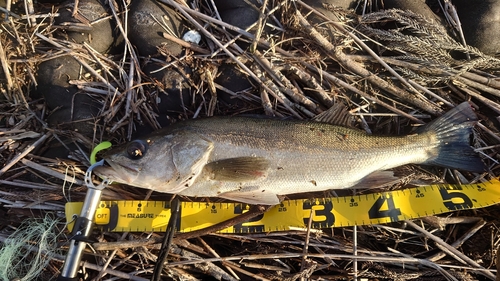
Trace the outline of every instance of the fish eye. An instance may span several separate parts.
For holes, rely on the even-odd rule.
[[[135,160],[139,159],[143,157],[147,151],[148,147],[147,143],[144,142],[140,140],[135,140],[128,144],[126,150],[129,158],[133,160]]]

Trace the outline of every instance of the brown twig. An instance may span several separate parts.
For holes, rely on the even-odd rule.
[[[211,226],[206,228],[185,233],[179,233],[175,236],[174,240],[181,239],[189,239],[197,237],[216,232],[243,222],[250,220],[250,219],[262,214],[273,206],[251,206],[248,211],[238,216],[220,223]]]
[[[425,102],[422,96],[411,95],[407,92],[384,80],[372,73],[356,62],[352,60],[342,51],[342,47],[336,47],[327,40],[303,17],[301,13],[297,9],[296,14],[300,24],[313,39],[326,50],[329,55],[333,57],[345,68],[368,80],[373,84],[390,93],[397,97],[417,106],[422,109],[433,114],[437,114],[443,111],[438,108],[430,106],[428,102]]]
[[[24,151],[15,157],[7,164],[1,169],[0,170],[0,176],[4,174],[6,172],[13,166],[21,160],[29,153],[34,149],[45,141],[51,134],[51,132],[48,132],[42,136],[36,141],[32,144],[27,147]]]
[[[404,221],[418,231],[423,233],[430,239],[437,243],[440,247],[443,250],[450,254],[451,254],[464,261],[468,264],[478,269],[478,271],[488,277],[492,279],[496,277],[489,271],[485,269],[476,262],[465,255],[456,249],[445,242],[440,238],[431,233],[409,220]]]

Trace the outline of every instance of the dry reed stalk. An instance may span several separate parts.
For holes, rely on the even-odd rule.
[[[430,116],[465,100],[477,102],[476,110],[484,119],[477,127],[477,151],[483,154],[491,169],[491,174],[471,175],[448,171],[428,173],[415,168],[403,171],[409,179],[454,180],[458,182],[480,182],[499,175],[498,128],[490,123],[500,116],[498,71],[499,61],[441,35],[424,21],[406,12],[386,11],[351,17],[351,12],[334,10],[345,17],[342,22],[327,18],[323,25],[312,25],[308,19],[322,14],[301,2],[277,1],[258,6],[259,20],[246,30],[224,23],[212,1],[196,2],[195,8],[165,0],[206,36],[200,46],[184,43],[170,34],[166,36],[191,50],[179,58],[151,58],[166,68],[190,68],[195,70],[187,79],[192,89],[191,102],[183,106],[182,118],[216,115],[224,111],[217,102],[222,92],[244,101],[249,107],[227,112],[258,112],[281,117],[311,118],[340,101],[348,105],[351,113],[359,119],[358,125],[368,132],[400,133],[412,124],[426,124]],[[403,280],[433,278],[461,280],[482,274],[490,279],[495,278],[490,269],[494,259],[492,250],[482,250],[499,244],[496,234],[498,207],[491,207],[485,210],[470,211],[465,215],[483,218],[478,220],[456,216],[425,218],[421,224],[426,226],[425,231],[414,231],[402,223],[345,228],[242,235],[220,235],[213,232],[246,219],[242,217],[218,227],[196,233],[178,234],[170,254],[167,272],[176,278],[196,279],[201,269],[215,278],[274,280],[297,280],[301,278],[322,278],[325,274],[350,278],[353,272],[359,277]],[[114,131],[113,138],[120,142],[131,138],[135,127],[148,122],[152,128],[160,128],[147,87],[150,83],[140,69],[146,59],[138,56],[128,38],[128,10],[124,1],[110,1],[108,7],[125,42],[121,56],[115,57],[99,54],[87,45],[79,45],[55,38],[50,20],[59,15],[54,11],[17,15],[8,11],[9,22],[1,26],[10,36],[0,40],[0,58],[6,89],[0,88],[8,102],[0,101],[0,121],[10,126],[0,132],[0,157],[8,164],[0,169],[0,205],[17,219],[32,216],[35,210],[60,211],[67,198],[83,198],[84,189],[79,186],[61,189],[62,178],[79,183],[88,162],[88,150],[106,137],[104,133],[95,132],[93,136],[55,131],[55,136],[81,165],[74,170],[74,179],[64,171],[71,164],[36,156],[49,138],[31,146],[28,137],[45,132],[47,111],[40,101],[32,99],[29,93],[30,83],[36,86],[36,63],[69,54],[78,58],[88,74],[80,80],[70,81],[80,89],[93,94],[103,108],[97,127]],[[84,267],[95,278],[101,276],[143,280],[152,275],[162,236],[155,233],[96,233],[96,260],[105,266],[85,262]],[[220,62],[231,62],[256,85],[235,93],[214,81]],[[406,36],[397,30],[385,30],[376,25],[378,21],[393,21],[401,25],[429,31],[428,44],[411,34]],[[107,190],[109,198],[144,199],[143,191],[131,188]],[[448,55],[453,50],[471,57],[466,62]],[[62,137],[81,140],[76,150],[63,141]],[[64,258],[59,256],[47,269],[55,272]],[[338,39],[327,38],[321,31],[327,28],[333,30]],[[0,223],[1,230],[9,230],[16,222]],[[250,51],[242,49],[239,44],[243,40],[251,45]],[[265,34],[262,28],[272,26],[276,34]],[[205,75],[198,68],[214,65]],[[429,54],[422,55],[412,44],[418,45]],[[297,28],[294,16],[307,28]],[[42,185],[28,177],[46,180]],[[145,198],[158,198],[157,194],[149,193]],[[490,242],[482,238],[491,233]],[[34,29],[22,29],[31,23]],[[467,256],[480,262],[473,263]]]

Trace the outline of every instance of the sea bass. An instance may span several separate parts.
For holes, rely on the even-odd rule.
[[[98,167],[95,172],[99,175],[113,181],[160,192],[199,197],[219,197],[251,204],[279,204],[279,195],[349,188],[353,187],[374,173],[410,163],[432,165],[475,172],[485,172],[484,163],[470,145],[470,135],[477,118],[470,105],[464,102],[428,124],[418,129],[416,133],[404,136],[374,136],[359,130],[315,121],[298,121],[242,117],[214,117],[180,122],[110,151],[103,156],[109,166]]]

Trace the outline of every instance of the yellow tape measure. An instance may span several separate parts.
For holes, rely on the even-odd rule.
[[[387,223],[444,213],[457,210],[473,209],[480,208],[500,203],[500,182],[497,178],[488,182],[465,185],[457,185],[441,184],[379,193],[351,196],[313,199],[289,200],[273,207],[265,213],[247,222],[224,229],[221,233],[252,233],[290,230],[292,228],[306,228],[312,211],[312,228],[324,228]],[[165,231],[170,217],[170,211],[168,202],[162,201],[102,201],[99,205],[95,218],[95,225],[106,231],[117,232],[138,232]],[[240,203],[226,203],[182,202],[180,220],[176,228],[183,233],[207,227],[234,217],[245,212],[249,209],[249,205]],[[72,221],[75,215],[80,214],[83,203],[79,202],[66,203],[65,209],[68,222]]]

